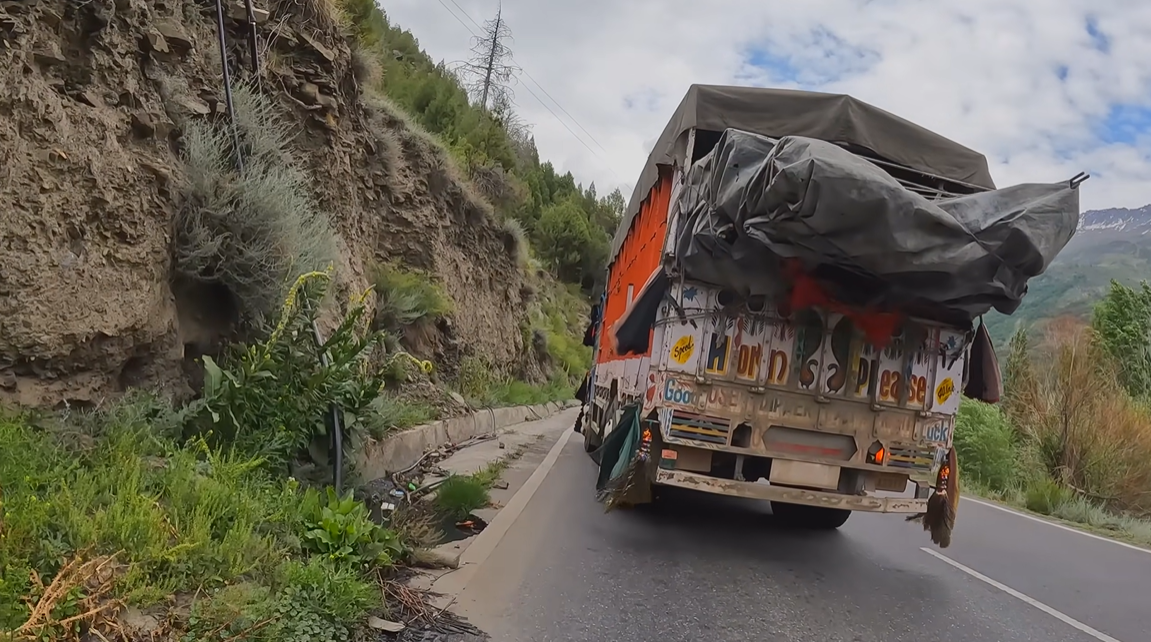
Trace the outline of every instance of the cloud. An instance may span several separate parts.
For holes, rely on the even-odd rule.
[[[600,192],[633,184],[653,143],[690,84],[697,82],[785,87],[847,93],[923,125],[986,154],[997,184],[1062,180],[1084,169],[1094,176],[1083,188],[1083,208],[1144,205],[1151,202],[1151,3],[1144,0],[938,0],[805,0],[801,3],[778,0],[585,0],[576,3],[553,0],[508,0],[502,10],[514,34],[514,58],[528,73],[515,88],[518,110],[532,126],[541,155],[585,182],[595,181]],[[411,31],[435,60],[465,59],[475,27],[467,16],[480,23],[496,14],[497,0],[389,0],[382,6],[392,20]]]

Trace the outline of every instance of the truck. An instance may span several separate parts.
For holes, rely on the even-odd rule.
[[[958,492],[953,438],[960,397],[976,378],[987,393],[967,391],[995,402],[998,371],[985,331],[974,323],[986,310],[1014,311],[1029,279],[1042,272],[1073,233],[1078,219],[1077,187],[1085,175],[1059,183],[996,189],[984,155],[855,98],[790,90],[693,85],[654,146],[615,236],[595,329],[594,363],[586,383],[580,423],[586,450],[620,476],[622,458],[643,469],[638,504],[657,500],[665,486],[767,501],[777,518],[813,529],[838,529],[854,511],[922,516],[948,491],[952,524]],[[603,460],[603,450],[620,448],[619,433],[634,424],[640,427],[627,452]]]

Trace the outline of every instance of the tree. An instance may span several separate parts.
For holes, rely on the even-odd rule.
[[[1151,392],[1151,286],[1142,281],[1138,289],[1130,288],[1112,280],[1107,295],[1096,306],[1093,314],[1092,327],[1102,346],[1114,361],[1120,372],[1120,381],[1130,394],[1136,397],[1147,397]]]
[[[511,38],[511,31],[503,17],[501,4],[495,18],[484,23],[483,33],[473,39],[472,58],[460,68],[465,86],[478,102],[481,109],[488,110],[490,98],[493,105],[507,106],[513,103],[510,83],[520,69],[513,64],[511,48],[506,44]]]

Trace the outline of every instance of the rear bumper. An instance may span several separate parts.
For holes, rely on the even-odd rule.
[[[813,506],[871,512],[913,514],[926,512],[927,499],[845,495],[841,494],[717,478],[705,475],[678,470],[657,469],[656,484],[683,488],[716,494]]]

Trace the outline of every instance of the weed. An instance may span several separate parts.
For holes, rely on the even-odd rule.
[[[494,373],[491,365],[484,359],[474,356],[468,356],[461,359],[458,369],[456,384],[459,391],[463,396],[476,405],[488,405],[484,402],[489,401],[489,392],[496,383],[498,379]]]
[[[242,144],[243,169],[238,168],[233,154],[232,131],[222,126],[189,122],[184,133],[184,198],[177,220],[173,262],[177,275],[192,282],[219,283],[226,287],[239,308],[243,321],[254,324],[273,312],[296,275],[321,269],[333,263],[337,254],[335,236],[325,216],[318,211],[310,194],[310,178],[297,165],[289,149],[289,131],[275,114],[276,104],[253,88],[243,84],[234,87],[235,122]]]
[[[396,532],[402,541],[407,545],[409,556],[417,556],[420,550],[433,547],[442,540],[443,534],[439,528],[437,518],[431,511],[423,510],[420,502],[415,504],[401,504],[392,512],[387,526]]]
[[[443,482],[437,490],[436,503],[441,510],[457,519],[466,518],[471,512],[487,505],[490,501],[488,490],[480,481],[468,476],[453,475]]]
[[[344,563],[356,566],[367,564],[374,566],[387,566],[403,555],[405,549],[394,532],[380,527],[371,521],[368,509],[363,503],[354,499],[351,492],[341,498],[329,487],[324,495],[312,487],[305,492],[301,509],[305,522],[304,544],[307,549],[337,563]]]

